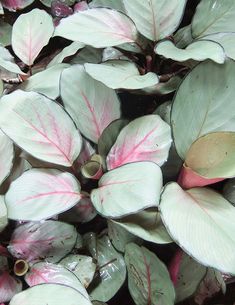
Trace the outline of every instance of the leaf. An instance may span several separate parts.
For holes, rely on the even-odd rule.
[[[14,12],[18,10],[23,9],[28,6],[35,1],[33,0],[1,0],[1,2],[4,8],[6,8],[10,11]]]
[[[9,186],[10,187],[5,196],[6,205],[8,210],[8,218],[16,220],[33,221],[46,219],[72,208],[81,198],[80,189],[80,185],[74,176],[69,173],[64,172],[54,169],[33,169],[25,172]]]
[[[74,246],[77,238],[77,233],[75,227],[71,225],[57,221],[49,220],[48,221],[33,223],[34,222],[29,222],[19,226],[14,230],[8,247],[9,252],[16,258],[24,259],[31,263],[45,258],[45,261],[50,262],[56,263],[60,260],[70,252]]]
[[[235,240],[233,236],[234,226],[235,208],[218,193],[212,190],[205,188],[194,188],[184,192],[177,183],[170,183],[165,187],[161,198],[160,209],[163,221],[169,233],[176,242],[191,256],[204,265],[213,267],[226,273],[235,273],[235,257],[234,253],[235,247]]]
[[[1,79],[0,80],[0,98],[2,96],[4,89],[4,85]]]
[[[32,9],[29,13],[21,14],[17,19],[13,26],[12,33],[12,48],[15,53],[23,62],[29,66],[33,64],[43,47],[47,45],[54,31],[53,22],[51,17],[46,11],[37,9]]]
[[[176,29],[180,23],[185,7],[187,0],[149,0],[144,2],[140,0],[132,1],[127,0],[123,0],[125,8],[127,12],[130,17],[134,21],[139,32],[143,35],[149,39],[153,41],[157,41],[166,37],[172,34]]]
[[[0,195],[0,232],[2,232],[5,227],[6,227],[8,223],[7,210],[4,199],[4,196],[2,195]]]
[[[25,280],[27,284],[31,287],[36,285],[50,283],[58,284],[62,284],[75,289],[82,295],[87,299],[89,300],[89,297],[86,290],[81,283],[77,277],[70,271],[69,270],[62,266],[51,263],[44,262],[40,262],[33,265],[30,270],[25,276]]]
[[[79,65],[73,65],[73,66],[63,71],[61,78],[61,96],[66,109],[73,119],[79,129],[84,135],[86,137],[96,143],[104,130],[111,122],[120,117],[120,104],[115,91],[110,89],[93,79],[85,72],[83,67]]]
[[[12,27],[11,25],[7,23],[2,20],[0,20],[0,44],[5,47],[6,46],[10,45],[11,43],[11,37]]]
[[[98,268],[99,271],[97,280],[98,282],[96,286],[93,286],[93,289],[91,288],[90,296],[91,300],[97,300],[102,302],[106,302],[112,298],[118,291],[124,283],[126,276],[126,268],[123,256],[114,249],[109,238],[105,235],[99,238],[94,234],[88,233],[84,235],[84,241],[86,246],[90,252],[93,258],[97,259]]]
[[[131,62],[122,60],[113,60],[100,64],[96,64],[86,63],[84,66],[86,71],[90,76],[99,81],[103,83],[108,87],[113,89],[117,89],[121,88],[126,89],[139,89],[155,85],[159,82],[158,76],[154,73],[150,72],[144,75],[140,75],[140,74],[135,64]],[[112,77],[109,76],[112,75]]]
[[[201,265],[195,261],[189,256],[187,254],[183,254],[182,258],[180,263],[178,276],[177,281],[177,283],[175,287],[176,295],[176,302],[180,302],[190,297],[194,294],[197,289],[199,284],[207,273],[207,269],[206,267]]]
[[[203,61],[207,59],[210,59],[215,62],[220,64],[224,63],[226,58],[224,50],[221,45],[213,41],[207,40],[198,40],[190,44],[184,49],[177,48],[172,41],[168,40],[163,41],[158,43],[155,47],[154,51],[158,54],[176,61],[183,62],[192,59],[198,61]]]
[[[78,42],[73,42],[68,46],[66,47],[50,61],[50,62],[47,67],[49,67],[48,68],[63,62],[63,61],[65,58],[75,54],[79,50],[86,46],[82,43]]]
[[[128,285],[129,291],[136,305],[143,305],[147,304],[160,305],[167,305],[174,304],[175,294],[173,285],[166,267],[157,257],[155,254],[144,247],[140,247],[133,243],[131,243],[126,246],[125,261],[127,266],[128,274]]]
[[[228,179],[226,183],[224,184],[223,191],[223,195],[225,198],[227,200],[234,205],[235,205],[235,180],[234,178],[232,179]]]
[[[125,8],[122,2],[123,1],[117,0],[93,0],[89,3],[89,7],[93,8],[96,7],[106,7],[111,8],[115,10],[120,11],[124,13],[125,13]]]
[[[1,161],[0,172],[0,184],[8,177],[11,171],[13,165],[14,153],[14,148],[13,143],[1,130],[0,132],[0,157]]]
[[[168,81],[164,82],[160,82],[152,86],[147,87],[136,91],[138,93],[148,95],[165,95],[174,92],[179,86],[181,82],[181,78],[178,76],[172,76]]]
[[[105,8],[94,8],[87,10],[76,13],[66,18],[62,19],[58,25],[55,30],[54,36],[60,36],[73,41],[78,41],[97,48],[120,45],[120,44],[130,42],[134,42],[137,38],[137,31],[135,25],[131,19],[124,14],[120,12],[111,9]]]
[[[178,154],[183,159],[185,159],[187,152],[194,141],[206,134],[218,131],[235,131],[235,117],[234,112],[235,102],[234,98],[235,92],[234,82],[235,66],[235,62],[231,61],[226,61],[224,65],[218,65],[208,61],[199,64],[189,73],[181,84],[176,94],[172,107],[171,122],[173,130],[173,134],[174,140]]]
[[[58,284],[50,284],[46,284],[36,285],[36,286],[29,288],[18,294],[13,297],[9,305],[38,305],[40,299],[40,304],[55,305],[61,304],[72,305],[77,304],[88,305],[92,305],[92,303],[76,290],[70,287],[64,285]]]
[[[19,74],[25,75],[25,73],[21,71],[17,64],[15,64],[14,59],[14,58],[7,49],[3,47],[0,44],[0,68],[6,69],[6,70],[14,73]]]
[[[173,242],[171,238],[167,232],[161,220],[159,213],[154,209],[147,209],[149,210],[144,210],[134,214],[122,218],[113,222],[124,228],[131,233],[147,241],[152,242],[158,244],[165,244]]]
[[[184,48],[190,44],[193,40],[192,35],[191,24],[190,24],[186,26],[182,28],[181,28],[175,33],[173,37],[174,37],[174,41],[177,47],[180,48]]]
[[[109,220],[108,221],[108,235],[113,245],[117,251],[124,253],[126,245],[131,242],[135,243],[140,244],[142,243],[141,239],[129,232],[123,227],[121,226],[116,222]]]
[[[154,114],[152,115],[147,115],[136,119],[131,122],[121,130],[114,144],[110,150],[106,160],[107,166],[109,170],[116,168],[125,164],[140,161],[150,161],[154,162],[160,166],[165,162],[166,162],[171,144],[171,133],[170,126],[161,119],[160,116]]]
[[[221,32],[232,32],[234,29],[234,22],[235,4],[233,0],[222,1],[212,0],[202,0],[197,7],[196,12],[193,18],[192,25],[192,34],[193,38],[202,37],[206,35]]]
[[[86,288],[89,286],[92,281],[96,271],[96,265],[93,261],[92,257],[83,255],[81,255],[75,254],[77,255],[70,254],[60,261],[60,264],[68,269],[76,275],[84,286]]]
[[[8,273],[8,271],[4,271],[4,272],[0,274],[0,281],[1,285],[0,294],[0,302],[9,302],[15,294],[19,293],[22,289],[22,284],[20,280],[15,278]]]
[[[102,58],[102,49],[98,49],[90,47],[91,46],[86,46],[76,55],[74,57],[71,61],[70,63],[73,64],[78,64],[93,63],[97,63],[101,62]]]
[[[155,164],[151,162],[138,162],[127,164],[104,174],[99,181],[99,187],[96,189],[92,189],[91,198],[93,204],[96,209],[102,216],[116,218],[126,216],[137,212],[146,208],[158,205],[162,184],[162,176],[160,168]]]
[[[48,97],[48,98],[55,99],[59,96],[60,92],[59,84],[60,82],[60,77],[63,70],[69,66],[68,64],[57,64],[38,73],[37,73],[30,77],[19,86],[18,89],[29,92],[34,91],[32,92],[37,92],[44,95]]]
[[[223,132],[218,132],[216,133],[211,133],[200,138],[193,143],[190,148],[186,156],[185,162],[187,166],[200,175],[204,177],[212,179],[217,178],[229,178],[235,176],[235,158],[234,154],[235,146],[235,133]]]
[[[20,90],[16,90],[16,91],[1,98],[0,109],[0,126],[4,133],[5,133],[19,146],[35,157],[47,162],[51,162],[68,167],[71,167],[74,161],[78,156],[80,152],[82,144],[82,140],[70,117],[65,112],[61,106],[42,95],[32,92],[24,92]]]

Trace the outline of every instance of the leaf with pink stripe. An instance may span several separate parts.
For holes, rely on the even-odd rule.
[[[25,172],[17,179],[11,183],[10,187],[5,196],[5,200],[8,212],[8,217],[15,220],[32,221],[47,219],[55,215],[65,211],[73,207],[81,198],[80,189],[80,185],[74,176],[69,173],[60,171],[55,169],[33,169]]]
[[[96,144],[104,129],[113,121],[120,118],[120,103],[115,91],[107,87],[106,86],[90,77],[84,70],[83,66],[79,65],[74,65],[66,69],[62,72],[61,81],[61,95],[66,109],[69,113],[83,135],[92,141]]]
[[[171,144],[171,133],[170,126],[166,123],[157,115],[148,115],[135,119],[122,129],[116,141],[110,151],[107,157],[107,165],[108,169],[113,169],[127,163],[135,162],[140,161],[150,161],[154,162],[160,166],[165,162],[166,162]]]
[[[0,128],[20,147],[35,157],[44,161],[50,162],[68,167],[71,167],[74,161],[79,155],[82,145],[82,139],[73,122],[61,106],[55,102],[35,92],[26,92],[19,90],[3,97],[0,104]]]
[[[28,6],[35,1],[33,0],[1,0],[1,2],[4,8],[6,8],[10,11],[16,12],[14,11],[21,9],[22,9]]]
[[[14,277],[10,275],[8,271],[4,271],[4,272],[0,274],[0,302],[6,302],[10,301],[15,294],[19,293],[22,289],[22,284],[20,280],[15,278]]]

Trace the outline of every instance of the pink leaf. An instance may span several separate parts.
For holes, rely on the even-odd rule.
[[[13,296],[22,290],[22,284],[20,280],[13,278],[15,277],[10,276],[8,272],[6,271],[4,271],[0,276],[0,302],[7,302],[11,300]]]
[[[171,279],[174,285],[175,286],[176,286],[178,277],[178,274],[180,269],[180,265],[183,253],[183,252],[180,248],[176,253],[171,261],[169,266],[168,268]]]
[[[1,0],[1,2],[3,6],[4,7],[11,11],[14,11],[25,8],[26,7],[35,1],[33,0]]]
[[[74,7],[74,12],[78,12],[87,10],[88,8],[89,10],[89,7],[86,1],[81,1],[77,3],[76,3]]]

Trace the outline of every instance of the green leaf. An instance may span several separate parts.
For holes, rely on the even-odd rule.
[[[0,78],[0,98],[2,96],[4,89],[4,85],[2,80]]]
[[[46,262],[50,262],[55,263],[59,261],[71,251],[75,245],[78,234],[75,227],[71,225],[62,222],[49,220],[42,222],[29,222],[19,226],[14,230],[8,247],[9,252],[16,258],[24,259],[31,263],[45,259]]]
[[[155,254],[144,247],[140,247],[133,243],[129,243],[126,247],[125,259],[128,271],[128,285],[129,291],[136,305],[144,305],[148,304],[155,305],[169,305],[174,304],[175,294],[173,285],[166,267],[157,257]]]
[[[6,226],[7,226],[8,222],[8,218],[6,204],[5,206],[4,196],[2,195],[0,195],[0,231],[1,233]]]
[[[13,165],[14,155],[14,148],[13,143],[1,130],[0,132],[0,157],[1,161],[0,174],[0,184],[8,177],[11,171]]]
[[[3,46],[7,46],[11,44],[11,37],[12,27],[11,25],[7,23],[2,20],[0,20],[0,44]]]
[[[202,37],[206,35],[221,32],[230,32],[234,31],[234,25],[235,3],[233,0],[222,1],[212,0],[202,0],[197,7],[192,23],[192,34],[193,38]]]
[[[160,209],[163,221],[168,231],[172,237],[186,252],[204,265],[212,267],[227,273],[235,274],[235,239],[232,233],[235,228],[234,222],[235,212],[235,208],[218,193],[207,188],[195,188],[191,189],[186,192],[176,183],[170,183],[165,187],[161,198]]]
[[[172,41],[168,40],[163,41],[158,43],[155,47],[154,51],[158,54],[176,61],[183,62],[192,59],[198,61],[203,61],[207,59],[211,59],[213,61],[220,64],[224,63],[226,57],[224,50],[221,45],[213,41],[205,40],[199,40],[194,42],[190,44],[184,49],[180,49],[176,47]]]
[[[90,76],[99,81],[103,83],[108,87],[113,89],[117,89],[121,88],[126,89],[139,89],[155,85],[159,82],[158,76],[154,73],[150,72],[144,75],[140,75],[140,74],[135,64],[131,62],[122,60],[113,60],[100,64],[96,64],[86,63],[84,66],[86,71]],[[112,77],[109,76],[112,75]]]
[[[157,41],[166,37],[172,34],[176,29],[180,23],[184,10],[187,0],[150,0],[146,1],[136,0],[135,1],[123,0],[125,8],[128,14],[134,21],[139,32],[143,35],[149,39],[153,41]]]
[[[72,120],[60,105],[40,94],[33,92],[26,92],[19,90],[17,90],[12,93],[1,98],[0,107],[0,127],[16,144],[35,157],[45,161],[65,166],[70,167],[78,156],[80,152],[82,144],[82,139]]]
[[[96,265],[93,260],[92,257],[83,255],[74,254],[70,254],[60,261],[59,264],[65,267],[75,274],[86,289],[89,286],[92,281],[96,271]]]
[[[176,302],[180,302],[192,296],[196,291],[199,285],[199,284],[205,276],[207,272],[207,268],[194,260],[191,257],[184,253],[181,259],[179,269],[176,286],[175,285],[176,297]]]
[[[136,162],[141,161],[150,161],[154,162],[160,166],[167,160],[168,154],[171,144],[171,133],[170,126],[161,119],[158,115],[153,114],[151,115],[147,115],[136,119],[131,122],[121,130],[118,136],[116,141],[109,152],[106,160],[108,169],[113,169],[128,163]]]
[[[30,287],[41,284],[51,283],[58,284],[62,284],[75,289],[82,295],[87,299],[89,300],[89,297],[86,290],[83,286],[82,284],[76,276],[70,271],[64,267],[62,266],[51,263],[45,262],[40,262],[33,265],[28,273],[26,274],[24,278],[26,282]]]
[[[104,130],[110,123],[120,117],[120,103],[115,91],[110,89],[93,79],[86,73],[81,65],[74,65],[62,71],[61,82],[61,96],[66,109],[73,119],[80,131],[89,139],[96,143]]]
[[[152,86],[147,87],[139,90],[137,90],[137,93],[148,95],[165,95],[173,92],[178,88],[180,83],[181,83],[181,78],[178,76],[172,76],[168,81],[164,82],[160,82]]]
[[[193,41],[191,28],[191,24],[188,25],[184,27],[179,29],[174,35],[174,41],[177,47],[180,48],[184,48],[190,44]]]
[[[234,116],[235,100],[234,98],[235,94],[234,80],[235,70],[235,62],[230,60],[231,61],[226,61],[224,65],[219,65],[212,62],[204,62],[198,65],[189,73],[181,84],[176,94],[173,104],[171,116],[171,120],[174,140],[178,154],[183,159],[185,159],[187,152],[194,141],[200,137],[209,133],[217,131],[235,131],[235,114]]]
[[[74,176],[69,173],[64,172],[54,169],[33,169],[25,172],[17,179],[11,183],[10,187],[5,196],[6,205],[8,210],[8,216],[10,219],[30,221],[43,220],[65,211],[69,209],[79,202],[81,197],[80,190],[80,185]]]
[[[125,9],[123,4],[122,1],[123,0],[94,0],[89,3],[89,7],[93,8],[96,7],[105,7],[112,8],[112,9],[120,11],[125,13]]]
[[[132,20],[122,13],[111,9],[105,8],[91,8],[93,9],[86,10],[62,19],[59,24],[56,28],[54,36],[60,36],[73,41],[78,41],[97,48],[120,45],[120,44],[130,42],[134,42],[137,38],[137,31],[135,25]]]
[[[19,74],[25,75],[25,73],[21,71],[21,70],[18,65],[14,62],[14,58],[7,49],[3,47],[0,44],[0,68],[6,69],[6,70],[14,73]]]
[[[99,186],[97,189],[93,189],[91,195],[91,199],[94,206],[99,213],[105,217],[117,218],[132,214],[149,207],[157,206],[159,202],[159,199],[162,186],[162,174],[160,168],[155,163],[149,162],[137,162],[124,165],[108,172],[103,175],[99,181]]]
[[[88,249],[92,255],[97,261],[99,270],[97,279],[97,285],[94,284],[93,289],[91,288],[90,296],[91,300],[97,300],[102,302],[106,302],[112,298],[116,294],[123,284],[125,280],[126,276],[126,268],[123,256],[115,250],[109,238],[105,235],[99,238],[95,234],[91,233],[84,234],[84,241]]]
[[[38,305],[40,299],[40,304],[55,305],[61,304],[72,305],[77,304],[88,305],[92,305],[92,303],[76,290],[70,287],[64,285],[58,284],[46,284],[36,285],[36,286],[29,288],[18,294],[13,297],[9,305]]]
[[[130,215],[113,222],[124,228],[131,233],[147,241],[152,242],[158,244],[165,244],[173,242],[171,238],[167,232],[161,220],[159,213],[154,209],[146,209],[148,210],[141,211],[135,214]]]
[[[87,46],[81,50],[78,54],[74,56],[70,63],[73,64],[77,64],[94,63],[98,63],[102,61],[102,49],[98,49],[88,46]]]
[[[200,138],[193,143],[190,148],[186,156],[185,165],[190,168],[201,176],[212,179],[215,178],[227,178],[235,176],[235,157],[234,153],[235,149],[235,133],[227,132],[219,132],[215,133],[211,133]]]
[[[15,53],[23,62],[29,66],[33,64],[43,47],[47,45],[54,31],[54,27],[52,19],[50,15],[46,11],[37,9],[33,9],[28,13],[20,15],[17,19],[13,26],[12,33],[12,47]]]

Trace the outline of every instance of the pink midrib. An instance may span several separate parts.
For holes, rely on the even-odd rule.
[[[29,200],[36,199],[42,197],[53,195],[69,194],[70,195],[78,196],[81,195],[77,192],[67,191],[52,191],[50,192],[45,193],[34,195],[36,196],[30,196],[22,200],[17,202],[17,203],[21,203]]]
[[[147,263],[146,258],[143,252],[142,253],[143,257],[145,266],[146,268],[146,275],[148,287],[148,298],[147,305],[151,305],[152,304],[151,299],[151,280],[150,265]]]

